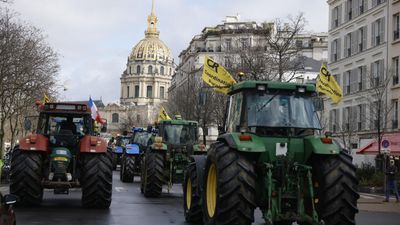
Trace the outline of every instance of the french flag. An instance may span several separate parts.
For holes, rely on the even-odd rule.
[[[95,104],[91,98],[90,96],[89,99],[89,106],[91,110],[91,114],[92,118],[93,119],[99,123],[102,124],[104,124],[104,122],[101,118],[99,113]]]

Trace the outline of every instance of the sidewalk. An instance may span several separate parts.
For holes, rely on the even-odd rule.
[[[385,197],[381,195],[362,193],[360,193],[360,198],[358,201],[358,209],[361,211],[385,212],[390,212],[399,213],[400,215],[400,203],[396,203],[396,201],[395,197],[391,197],[389,202],[383,202],[384,198]]]

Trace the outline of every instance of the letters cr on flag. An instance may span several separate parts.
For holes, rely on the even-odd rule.
[[[318,92],[325,94],[331,98],[333,103],[338,103],[343,97],[342,89],[341,88],[334,78],[327,69],[325,65],[323,63],[320,70],[320,73],[317,79],[316,88]]]
[[[91,98],[90,96],[89,100],[89,104],[88,104],[91,110],[91,113],[92,119],[101,124],[104,124],[104,122],[101,118],[99,113],[95,104]]]
[[[203,81],[205,82],[212,87],[217,91],[227,94],[231,85],[237,83],[234,79],[225,68],[220,65],[207,56],[205,56],[203,68],[203,72],[202,77]]]
[[[165,107],[161,107],[159,113],[159,120],[171,120],[171,119],[164,108]]]

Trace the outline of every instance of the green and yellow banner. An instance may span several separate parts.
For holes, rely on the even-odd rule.
[[[207,56],[205,56],[203,68],[203,72],[202,77],[203,81],[212,87],[217,91],[227,94],[230,86],[236,83],[235,79],[232,77],[226,69]]]
[[[343,97],[343,93],[341,88],[334,78],[327,69],[325,65],[323,64],[322,63],[319,75],[317,79],[316,86],[317,91],[321,93],[325,94],[331,98],[333,103],[338,103]]]

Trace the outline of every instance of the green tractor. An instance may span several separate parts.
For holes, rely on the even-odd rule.
[[[316,93],[314,85],[260,81],[243,81],[231,87],[229,101],[223,134],[220,134],[216,142],[212,144],[206,156],[192,157],[184,180],[184,214],[187,222],[203,222],[207,225],[235,224],[248,225],[254,221],[254,211],[257,206],[261,209],[263,218],[268,225],[288,225],[295,221],[301,225],[354,225],[359,195],[357,191],[356,169],[350,155],[336,145],[329,136],[320,137],[315,135],[321,128],[314,105]]]
[[[147,197],[157,197],[161,195],[163,185],[168,185],[168,189],[170,189],[174,183],[182,183],[184,179],[184,170],[190,161],[190,157],[193,155],[206,155],[206,150],[204,144],[198,144],[198,123],[194,121],[182,120],[179,116],[172,120],[161,120],[157,125],[158,133],[153,139],[152,144],[148,146],[142,158],[141,169],[141,192]]]

